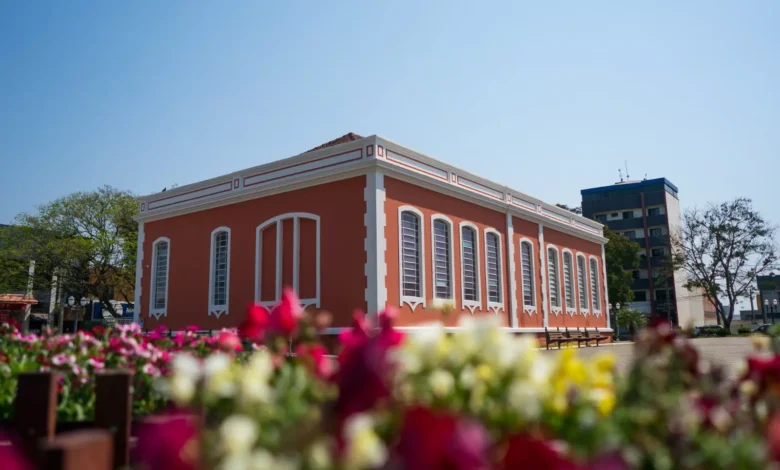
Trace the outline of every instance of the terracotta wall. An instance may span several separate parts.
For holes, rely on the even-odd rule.
[[[191,324],[207,329],[237,326],[244,319],[246,306],[254,300],[255,286],[256,227],[273,217],[290,212],[309,212],[321,217],[321,306],[334,315],[334,326],[349,326],[352,309],[366,307],[364,266],[366,261],[364,242],[366,234],[364,223],[365,202],[364,198],[365,176],[345,180],[156,221],[146,223],[140,312],[146,329],[163,324],[175,330]],[[218,318],[208,314],[209,277],[211,232],[220,225],[231,228],[230,262],[229,313]],[[157,320],[149,316],[152,245],[158,237],[167,237],[171,240],[167,315]],[[301,221],[300,280],[305,296],[313,291],[315,235],[311,221]],[[263,249],[269,262],[263,262],[263,296],[274,285],[269,276],[275,276],[275,258],[269,249],[275,241],[276,230],[263,230]],[[291,282],[292,219],[283,222],[283,280]]]
[[[538,223],[513,217],[514,244],[517,290],[518,322],[518,327],[528,327],[539,328],[544,326],[542,304],[542,287],[539,266],[540,266],[539,253],[539,242],[538,235],[539,227]],[[524,239],[530,240],[533,246],[533,285],[535,293],[535,311],[530,310],[526,311],[523,310],[523,296],[522,281],[523,283],[520,243]]]

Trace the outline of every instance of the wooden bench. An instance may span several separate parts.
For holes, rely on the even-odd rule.
[[[589,340],[579,329],[573,331],[568,329],[568,326],[566,329],[567,337],[573,341],[577,342],[578,347],[581,347],[581,344],[584,342],[587,344]]]
[[[602,336],[599,332],[597,328],[596,328],[594,333],[589,332],[586,328],[585,333],[585,337],[589,343],[591,341],[596,341],[596,346],[598,347],[600,341],[608,339],[608,337],[606,336]],[[586,344],[587,346],[587,341]]]
[[[574,340],[565,336],[564,333],[559,330],[557,331],[550,331],[545,327],[546,343],[546,347],[549,351],[551,343],[557,343],[560,350],[562,343],[568,343]]]

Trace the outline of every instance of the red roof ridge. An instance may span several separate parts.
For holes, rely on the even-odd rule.
[[[338,145],[358,140],[364,137],[352,132],[350,132],[337,138],[320,145],[303,153],[307,153],[321,149]]]

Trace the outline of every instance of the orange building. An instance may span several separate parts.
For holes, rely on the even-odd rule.
[[[209,329],[237,326],[244,319],[245,306],[254,300],[273,306],[285,285],[294,286],[304,305],[329,310],[335,319],[331,334],[349,325],[355,307],[373,313],[389,304],[400,307],[399,326],[410,330],[443,317],[432,305],[438,298],[454,304],[455,310],[444,319],[447,326],[454,328],[461,316],[495,316],[513,332],[541,334],[545,327],[571,327],[609,329],[602,225],[376,136],[361,137],[351,133],[300,155],[141,198],[135,309],[148,329],[163,324],[174,330],[193,324]]]

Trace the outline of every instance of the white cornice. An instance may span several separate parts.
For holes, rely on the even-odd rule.
[[[499,185],[476,175],[374,135],[351,142],[303,154],[140,198],[142,211],[134,218],[139,222],[157,220],[258,198],[361,175],[379,167],[389,176],[413,183],[423,182],[427,188],[473,202],[483,206],[549,227],[600,244],[607,243],[602,234],[602,225],[506,186]]]

